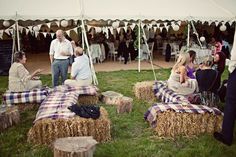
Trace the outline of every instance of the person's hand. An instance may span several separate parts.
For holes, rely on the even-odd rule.
[[[41,78],[39,76],[35,76],[31,79],[34,80],[39,80]]]
[[[44,70],[42,69],[37,69],[35,72],[35,74],[39,74]]]
[[[74,42],[72,39],[71,44],[73,48],[76,47],[75,40]]]
[[[63,56],[70,56],[70,53],[62,51],[60,54]]]

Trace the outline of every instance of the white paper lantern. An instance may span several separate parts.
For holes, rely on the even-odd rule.
[[[96,32],[99,33],[102,31],[101,27],[95,27]]]
[[[174,31],[178,31],[179,30],[179,26],[177,25],[176,25],[172,26],[172,27]]]
[[[67,27],[68,25],[68,21],[66,20],[62,20],[61,23],[62,28],[63,27]]]
[[[220,26],[220,31],[224,31],[228,28],[224,25],[226,24],[224,24]]]
[[[113,22],[112,25],[113,28],[118,28],[119,26],[119,21],[115,21],[117,22]]]
[[[35,32],[39,32],[39,30],[40,30],[38,26],[34,26],[33,29]]]
[[[8,20],[4,20],[6,21],[3,21],[3,26],[5,27],[9,27],[10,26],[10,22]]]
[[[200,39],[201,42],[204,42],[205,41],[205,37],[203,36],[201,36]]]

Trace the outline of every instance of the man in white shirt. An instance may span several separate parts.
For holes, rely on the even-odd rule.
[[[68,69],[69,63],[69,58],[72,54],[73,56],[73,49],[71,44],[69,40],[67,40],[64,36],[64,32],[61,30],[57,30],[56,35],[57,38],[52,41],[50,47],[50,52],[49,52],[51,64],[52,76],[52,83],[53,87],[58,86],[59,84],[59,76],[61,76],[61,81],[63,85],[64,83],[64,82],[67,78]]]
[[[65,82],[65,84],[72,86],[87,86],[92,84],[92,78],[91,71],[89,63],[89,59],[87,55],[85,54],[83,54],[83,49],[80,47],[76,47],[75,50],[76,57],[73,64],[72,63],[71,72],[71,79],[67,79]]]

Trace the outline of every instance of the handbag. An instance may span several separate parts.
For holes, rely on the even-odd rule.
[[[83,105],[79,106],[76,104],[71,105],[73,106],[68,107],[68,109],[75,113],[75,114],[81,116],[79,117],[87,118],[98,119],[100,116],[100,108],[99,106],[89,105]]]

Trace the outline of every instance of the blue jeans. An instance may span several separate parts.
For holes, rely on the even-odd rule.
[[[53,87],[58,86],[59,84],[59,76],[61,76],[61,79],[63,85],[64,83],[64,82],[67,78],[68,68],[69,64],[69,60],[68,59],[64,59],[58,60],[60,59],[55,59],[52,64],[51,66],[52,74],[52,83]]]

